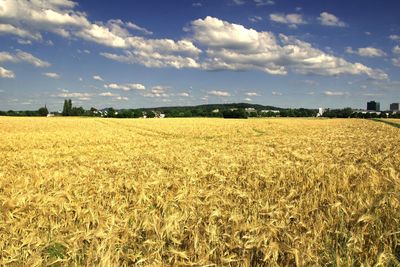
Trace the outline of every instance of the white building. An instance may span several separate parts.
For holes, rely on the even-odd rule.
[[[323,115],[326,111],[326,109],[321,107],[318,109],[318,112],[317,117],[319,117],[323,116]]]
[[[281,112],[278,110],[261,110],[261,113],[271,113],[278,114]]]

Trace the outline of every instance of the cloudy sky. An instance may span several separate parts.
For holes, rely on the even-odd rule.
[[[212,103],[246,102],[284,107],[345,107],[364,108],[368,100],[380,100],[382,108],[387,108],[391,102],[400,102],[400,0],[340,0],[330,1],[308,0],[148,0],[82,1],[60,0],[0,0],[0,110],[17,109],[35,109],[46,104],[52,110],[60,110],[65,98],[71,98],[77,106],[102,108],[106,107],[129,108]]]

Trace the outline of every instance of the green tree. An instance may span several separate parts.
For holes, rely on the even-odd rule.
[[[38,113],[39,116],[46,116],[50,113],[49,112],[46,106],[44,107],[39,108],[37,113]]]
[[[65,100],[64,103],[62,115],[65,116],[72,116],[72,101],[70,98],[69,100]]]
[[[153,111],[150,111],[146,112],[147,119],[148,118],[154,118],[155,117],[155,113]]]
[[[62,114],[64,116],[68,116],[68,102],[65,98],[64,102]]]

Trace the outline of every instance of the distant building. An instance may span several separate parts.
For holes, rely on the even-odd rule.
[[[380,110],[380,104],[379,102],[371,101],[369,102],[367,102],[367,110],[370,111],[375,111],[379,112]]]
[[[261,113],[272,113],[277,114],[281,112],[278,110],[261,110]]]
[[[319,117],[323,116],[324,112],[325,114],[326,109],[321,107],[318,109],[318,112],[317,117]]]
[[[256,109],[251,107],[247,108],[245,108],[245,111],[248,112],[256,112]]]
[[[400,111],[399,104],[400,103],[394,103],[390,104],[390,111],[394,112],[398,112]]]
[[[48,117],[54,117],[56,115],[52,113],[48,113],[47,116]]]

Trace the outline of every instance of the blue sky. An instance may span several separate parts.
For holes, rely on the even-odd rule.
[[[400,2],[393,0],[376,1],[372,0],[299,1],[285,0],[220,0],[129,1],[11,0],[0,0],[0,110],[16,109],[20,110],[35,109],[46,104],[52,110],[61,110],[64,98],[71,98],[76,106],[104,108],[108,107],[131,108],[212,103],[246,102],[284,107],[324,107],[339,108],[343,107],[364,108],[369,100],[381,101],[381,107],[387,109],[390,103],[400,101],[400,20],[398,13]]]

